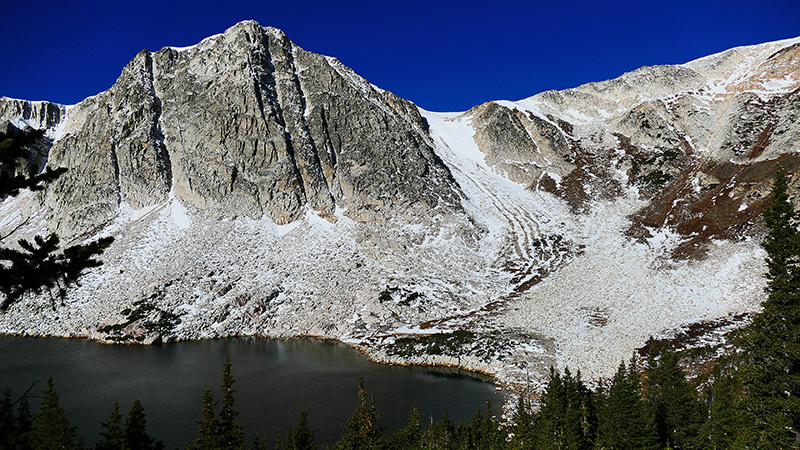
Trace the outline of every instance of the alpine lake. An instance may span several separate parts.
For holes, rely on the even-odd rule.
[[[136,398],[144,405],[149,435],[165,442],[167,449],[181,448],[196,437],[204,387],[210,387],[217,401],[222,399],[221,384],[223,362],[230,356],[235,384],[236,407],[250,446],[257,432],[270,442],[279,432],[285,436],[287,428],[295,429],[301,412],[306,410],[310,427],[315,433],[317,444],[335,443],[344,430],[343,424],[358,406],[358,377],[363,377],[367,391],[373,394],[380,418],[377,425],[388,428],[386,436],[407,425],[410,412],[416,406],[424,423],[439,420],[445,412],[454,421],[468,420],[479,410],[485,411],[489,401],[495,414],[500,412],[505,397],[487,380],[456,369],[445,368],[392,366],[373,363],[354,349],[342,343],[307,339],[277,340],[262,338],[234,338],[175,342],[157,345],[107,345],[82,339],[43,338],[0,336],[0,388],[11,387],[13,402],[35,383],[30,392],[32,413],[37,411],[40,396],[50,374],[70,423],[90,446],[97,441],[115,401],[119,401],[123,419]]]

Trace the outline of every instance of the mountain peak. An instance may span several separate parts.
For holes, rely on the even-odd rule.
[[[650,336],[672,337],[688,324],[708,320],[712,330],[736,327],[729,318],[756,311],[763,292],[763,252],[758,245],[761,215],[777,165],[794,174],[799,171],[800,39],[735,49],[685,64],[643,67],[614,79],[536,95],[525,100],[488,102],[463,113],[432,113],[375,86],[335,59],[302,50],[280,31],[248,20],[190,47],[139,53],[123,70],[113,87],[72,107],[0,98],[0,119],[49,130],[41,144],[49,166],[69,169],[44,192],[23,194],[0,205],[0,231],[16,239],[49,229],[75,241],[113,234],[117,239],[104,255],[105,265],[89,274],[62,310],[53,313],[34,297],[0,317],[1,331],[105,337],[98,329],[123,320],[120,312],[142,298],[183,317],[181,325],[164,333],[164,340],[255,334],[278,337],[317,336],[342,340],[361,347],[375,359],[401,363],[456,364],[493,374],[506,382],[527,382],[528,375],[544,379],[551,364],[576,366],[591,377],[607,376]],[[408,355],[402,341],[427,350],[427,334],[458,331],[463,339],[446,348]]]

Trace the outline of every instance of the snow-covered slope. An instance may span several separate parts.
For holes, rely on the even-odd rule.
[[[150,324],[134,323],[127,330],[154,339],[194,339],[243,334],[279,337],[316,336],[349,342],[385,362],[456,365],[496,375],[501,382],[540,383],[551,365],[576,367],[592,378],[608,376],[651,336],[667,337],[694,323],[709,322],[714,334],[759,307],[764,283],[759,219],[778,163],[794,175],[800,168],[800,38],[731,50],[679,66],[645,67],[610,80],[519,100],[491,102],[457,114],[420,111],[410,103],[372,85],[336,60],[303,51],[277,30],[246,22],[192,47],[139,53],[112,89],[71,108],[0,98],[0,118],[48,130],[49,162],[71,170],[44,194],[23,193],[0,204],[0,228],[20,238],[51,229],[74,241],[110,235],[117,239],[104,256],[105,265],[87,274],[62,307],[52,310],[48,299],[28,298],[0,317],[0,332],[42,335],[75,335],[106,339],[101,326],[124,322],[122,311],[143,298],[154,305],[152,320],[167,312],[181,316],[179,325],[156,332]]]

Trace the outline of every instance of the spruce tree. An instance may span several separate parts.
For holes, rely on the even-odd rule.
[[[800,234],[797,229],[798,216],[789,198],[787,178],[783,170],[779,170],[776,175],[770,203],[763,213],[767,234],[762,244],[767,253],[767,299],[762,303],[763,311],[738,335],[738,342],[743,350],[741,366],[736,378],[742,389],[741,396],[734,402],[744,416],[741,421],[743,425],[738,431],[735,446],[739,448],[798,448],[800,440]]]
[[[246,449],[245,435],[242,427],[237,420],[238,412],[235,407],[235,395],[236,389],[232,388],[235,382],[232,372],[232,366],[228,355],[223,366],[223,374],[221,390],[223,391],[222,406],[217,420],[218,428],[218,446],[230,450]]]
[[[158,441],[149,435],[146,430],[146,416],[143,406],[139,400],[135,399],[133,404],[127,415],[123,433],[125,450],[163,450],[164,446],[163,442]]]
[[[597,421],[592,393],[581,381],[579,371],[574,377],[567,368],[563,377],[551,366],[549,383],[542,397],[542,404],[536,429],[537,449],[545,450],[550,449],[566,449],[575,450],[592,449]]]
[[[379,417],[376,409],[374,397],[369,395],[364,386],[364,382],[363,378],[359,378],[358,392],[359,404],[356,412],[352,414],[344,425],[346,430],[336,445],[336,450],[370,450],[383,448],[382,434],[384,433],[385,429],[377,426],[377,421]]]
[[[456,426],[445,411],[441,420],[437,422],[433,422],[423,435],[423,448],[437,449],[444,450],[457,448],[456,437]]]
[[[212,450],[217,448],[218,440],[218,429],[217,420],[215,416],[216,405],[213,394],[210,388],[206,386],[203,393],[203,405],[201,413],[201,420],[195,422],[199,425],[197,438],[190,444],[186,445],[187,450]]]
[[[76,447],[76,432],[74,428],[70,426],[63,409],[60,404],[59,397],[54,388],[53,376],[49,376],[47,383],[47,389],[42,391],[43,397],[41,402],[39,411],[34,415],[35,421],[31,434],[31,442],[34,448],[38,450],[56,450],[71,449]]]
[[[313,450],[317,448],[314,436],[314,432],[309,428],[307,412],[302,411],[298,422],[297,429],[293,435],[291,450]]]
[[[47,237],[35,236],[32,241],[21,239],[17,241],[19,249],[0,247],[0,312],[6,310],[28,293],[49,294],[52,308],[56,307],[55,301],[59,299],[63,303],[69,287],[77,283],[85,270],[103,264],[94,257],[101,254],[113,241],[113,237],[106,237],[90,243],[75,245],[61,249],[58,236],[51,234]],[[32,168],[31,173],[19,173],[19,161],[30,157],[29,147],[42,137],[44,131],[24,131],[15,136],[8,134],[7,130],[0,132],[0,201],[9,196],[17,196],[22,188],[35,191],[44,189],[44,186],[67,171],[63,168],[52,170],[48,169],[39,174],[35,173],[37,168]],[[1,243],[8,236],[0,236]]]
[[[95,446],[95,450],[119,450],[123,449],[124,439],[124,430],[122,426],[122,417],[119,410],[119,402],[115,400],[113,408],[109,415],[108,422],[102,422],[101,424],[105,431],[102,431],[100,435],[101,437]]]
[[[626,368],[624,362],[620,365],[613,379],[608,391],[599,408],[598,441],[601,447],[612,449],[626,450],[641,449],[652,449],[656,450],[660,448],[656,431],[654,418],[645,407],[639,394],[640,386],[639,376],[636,370],[635,362],[631,361],[630,367]]]
[[[510,448],[516,450],[532,449],[535,441],[534,439],[537,420],[537,416],[534,412],[530,400],[522,394],[518,400],[516,409],[512,417]]]
[[[700,428],[704,421],[705,414],[696,390],[687,380],[684,372],[679,365],[679,358],[677,354],[665,348],[658,357],[651,357],[647,364],[644,388],[646,404],[655,420],[659,440],[662,446],[667,446],[674,449],[690,449],[698,447],[698,443]]]
[[[13,406],[11,398],[11,389],[7,385],[4,391],[3,398],[0,402],[0,450],[12,449],[14,444],[14,440],[16,436],[14,419]]]
[[[704,446],[710,450],[724,450],[737,448],[736,441],[736,435],[746,429],[751,429],[752,422],[748,423],[745,415],[738,404],[741,398],[742,389],[738,377],[717,374],[708,392],[708,419],[701,428],[701,435],[705,441]]]
[[[409,415],[408,424],[397,432],[393,440],[393,448],[400,450],[415,450],[422,449],[422,430],[419,411],[415,405]]]
[[[27,396],[23,396],[18,403],[18,410],[15,419],[15,435],[14,446],[16,450],[33,450],[33,446],[31,442],[31,435],[33,427],[33,418],[30,412],[30,405]]]

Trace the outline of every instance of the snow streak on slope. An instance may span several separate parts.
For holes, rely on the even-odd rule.
[[[484,156],[473,139],[474,131],[471,126],[471,120],[466,113],[439,113],[423,112],[429,124],[438,154],[448,167],[468,198],[464,203],[467,212],[490,230],[488,251],[496,256],[495,266],[511,276],[508,294],[513,294],[548,274],[566,261],[573,250],[569,244],[570,231],[568,222],[560,219],[569,215],[565,205],[550,194],[538,191],[533,192],[499,174],[487,165]]]
[[[488,227],[500,262],[508,252],[508,258],[544,266],[550,276],[509,285],[511,292],[502,299],[503,308],[479,325],[487,329],[515,330],[518,334],[554,338],[556,362],[560,367],[578,368],[590,378],[610,376],[621,361],[625,360],[651,336],[664,336],[684,324],[724,317],[729,314],[757,309],[764,281],[749,274],[763,272],[763,252],[753,240],[736,243],[717,241],[704,261],[672,261],[668,252],[680,242],[680,237],[666,230],[655,230],[647,245],[632,241],[623,234],[630,223],[627,217],[645,204],[637,198],[637,189],[631,188],[626,197],[612,201],[595,203],[587,215],[573,215],[563,202],[546,193],[530,191],[498,174],[488,166],[474,141],[469,117],[464,114],[425,113],[440,157],[449,167],[468,198],[464,203],[470,214]],[[520,345],[514,355],[496,369],[500,379],[522,382],[542,380],[548,368],[542,366],[542,347],[531,341],[528,347]],[[581,250],[566,257],[542,261],[536,257],[534,242],[554,233]]]

